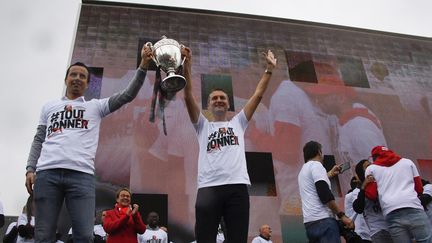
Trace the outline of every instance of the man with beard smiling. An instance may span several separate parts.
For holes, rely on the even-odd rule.
[[[90,79],[90,73],[88,67],[82,63],[77,62],[69,67],[66,73],[65,82],[67,89],[63,98],[49,102],[43,106],[36,133],[31,148],[26,169],[26,187],[29,194],[34,194],[36,209],[35,242],[55,242],[55,235],[59,213],[64,200],[65,201],[72,224],[74,242],[93,242],[93,225],[95,206],[95,192],[94,161],[98,143],[100,123],[102,118],[115,111],[125,104],[132,101],[137,95],[145,79],[147,67],[151,59],[152,52],[149,47],[144,46],[141,52],[141,61],[134,77],[130,82],[126,89],[107,98],[86,101],[83,95],[88,86]]]
[[[246,243],[248,235],[249,217],[249,198],[247,186],[250,182],[246,165],[244,135],[246,128],[261,100],[268,85],[277,61],[272,51],[269,50],[263,54],[266,62],[266,69],[263,73],[254,93],[240,112],[231,119],[228,119],[229,99],[228,94],[221,89],[216,89],[210,92],[208,99],[208,109],[213,116],[210,121],[202,114],[192,92],[191,68],[192,54],[190,48],[182,48],[182,56],[186,57],[184,68],[184,75],[187,81],[184,93],[184,97],[190,120],[194,126],[199,144],[198,173],[198,192],[195,206],[196,216],[195,235],[198,243],[208,243],[215,242],[219,222],[223,216],[226,225],[227,233],[226,241],[230,243]]]
[[[158,213],[154,212],[150,212],[147,217],[147,228],[144,234],[138,236],[138,242],[141,243],[168,243],[168,237],[166,232],[159,227],[159,217]]]

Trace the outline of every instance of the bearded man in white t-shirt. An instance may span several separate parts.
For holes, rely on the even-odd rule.
[[[375,181],[368,184],[365,188],[365,194],[367,198],[374,201],[379,200],[383,214],[388,225],[388,229],[394,242],[407,243],[411,243],[413,238],[418,242],[432,242],[432,226],[425,212],[418,196],[423,193],[423,186],[416,166],[410,159],[402,158],[391,150],[384,146],[377,146],[373,148],[371,153],[373,162],[365,171],[365,177],[373,177]]]
[[[78,62],[73,64],[67,69],[65,78],[66,92],[64,97],[46,103],[42,109],[36,133],[31,148],[26,168],[26,187],[29,194],[34,194],[36,209],[35,242],[55,242],[57,222],[62,205],[64,200],[72,223],[74,242],[93,242],[93,231],[95,204],[95,170],[94,163],[98,142],[100,125],[102,118],[117,110],[125,104],[132,101],[137,95],[145,79],[147,68],[152,56],[152,50],[145,45],[141,51],[141,61],[135,75],[126,89],[107,98],[99,99],[85,100],[84,94],[88,87],[90,80],[90,70],[85,64]]]
[[[304,145],[303,150],[305,164],[303,166],[298,176],[298,183],[302,204],[303,220],[309,242],[341,242],[340,237],[339,225],[334,216],[335,214],[342,221],[346,228],[354,229],[354,224],[352,220],[346,216],[344,212],[340,210],[331,191],[331,186],[329,178],[337,175],[340,168],[336,166],[327,173],[323,165],[323,157],[321,144],[315,141],[310,141]]]
[[[210,122],[201,112],[192,92],[191,69],[191,52],[189,48],[182,48],[182,55],[186,57],[184,68],[184,73],[187,83],[184,93],[186,105],[190,119],[196,131],[199,144],[198,175],[198,190],[195,208],[196,212],[196,219],[195,232],[197,242],[215,242],[218,226],[222,216],[226,224],[227,234],[227,242],[247,243],[249,220],[249,197],[247,187],[250,183],[246,165],[244,135],[245,130],[261,100],[269,82],[277,61],[273,54],[270,50],[263,54],[267,64],[264,72],[253,95],[239,113],[229,120],[227,114],[229,107],[229,98],[227,93],[220,89],[213,90],[208,97],[208,109],[211,113],[213,118]]]

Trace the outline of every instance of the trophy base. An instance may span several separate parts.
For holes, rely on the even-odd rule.
[[[179,91],[185,87],[186,83],[186,81],[184,77],[180,75],[174,75],[176,74],[172,75],[171,75],[163,79],[161,83],[161,89],[167,92],[169,92],[174,93]]]

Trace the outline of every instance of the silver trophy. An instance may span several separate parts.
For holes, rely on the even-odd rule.
[[[157,66],[161,68],[167,75],[160,83],[161,89],[169,93],[174,93],[184,88],[186,84],[186,80],[183,76],[176,74],[179,67],[183,65],[185,59],[181,60],[181,53],[180,51],[182,46],[176,40],[167,38],[166,36],[162,36],[162,39],[158,41],[153,45],[152,43],[148,42],[145,44],[152,49],[153,53],[153,60]]]

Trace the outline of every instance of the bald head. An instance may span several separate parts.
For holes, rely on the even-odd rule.
[[[260,235],[265,236],[263,237],[269,238],[271,237],[271,233],[272,231],[269,225],[264,224],[264,225],[261,226],[259,230]]]

